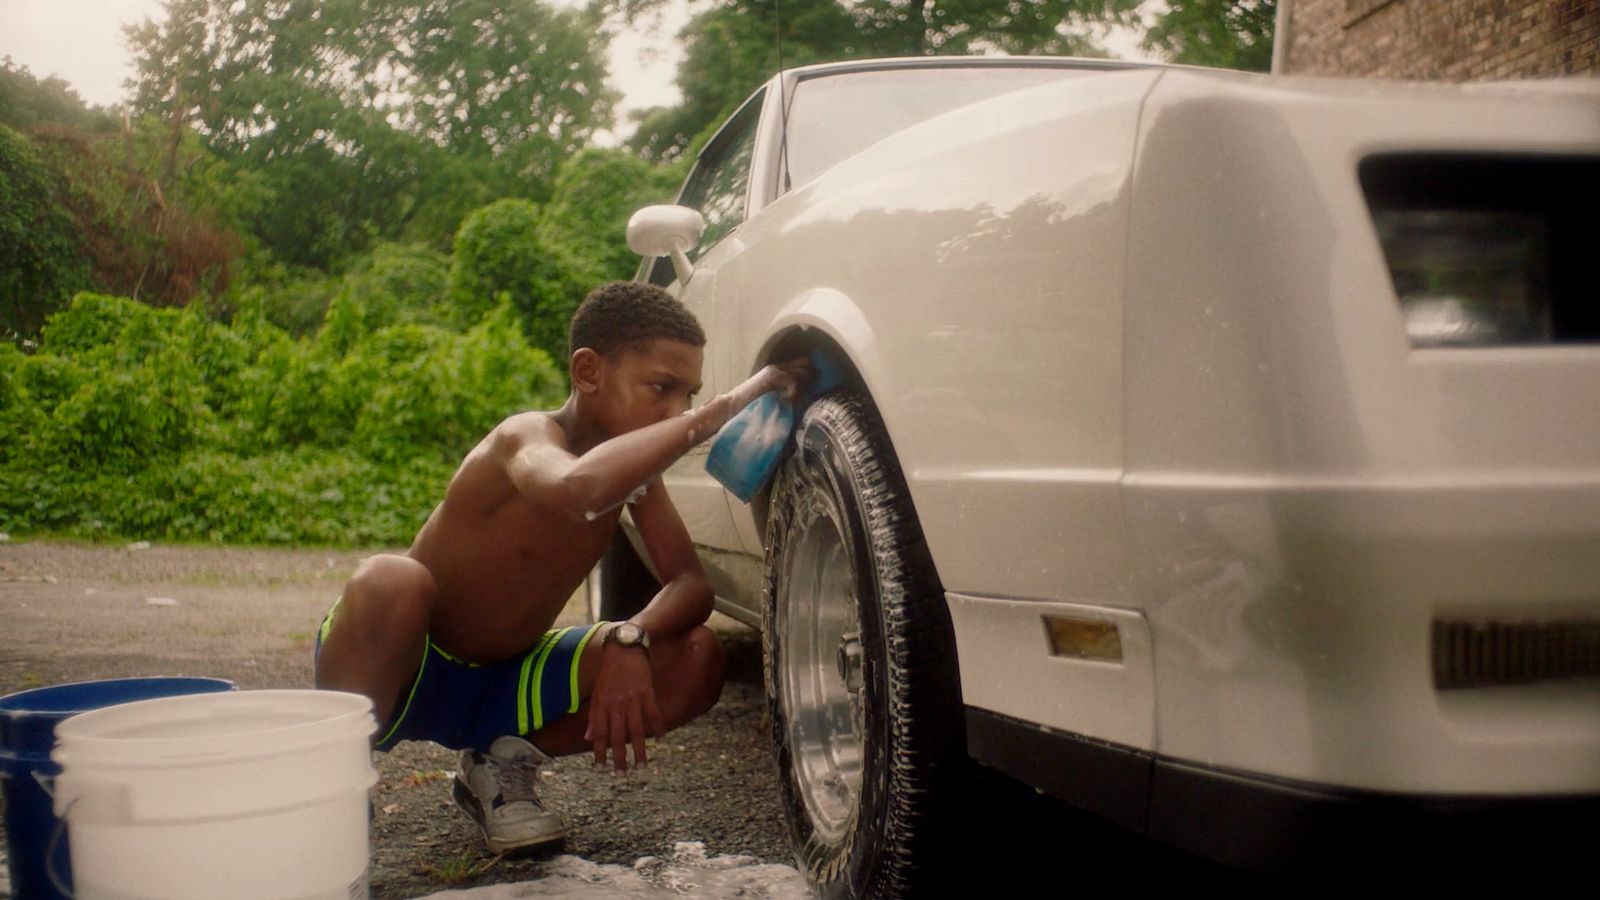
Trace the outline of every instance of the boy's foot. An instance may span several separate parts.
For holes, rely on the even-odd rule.
[[[521,738],[508,735],[497,738],[486,753],[463,751],[453,787],[453,799],[477,822],[483,831],[489,851],[496,854],[529,848],[561,840],[566,833],[559,815],[544,808],[535,791],[539,768],[550,761],[549,757]]]

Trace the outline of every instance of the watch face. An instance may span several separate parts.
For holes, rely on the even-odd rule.
[[[642,629],[637,624],[629,622],[619,623],[614,632],[614,641],[627,647],[639,644],[642,638]]]

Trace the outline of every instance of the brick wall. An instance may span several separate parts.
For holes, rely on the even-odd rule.
[[[1293,74],[1341,75],[1454,81],[1583,75],[1600,76],[1600,0],[1293,0],[1290,40],[1282,71]]]

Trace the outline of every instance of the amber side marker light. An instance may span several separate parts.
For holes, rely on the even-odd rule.
[[[1115,623],[1092,619],[1051,615],[1046,615],[1042,617],[1052,654],[1056,656],[1103,661],[1120,662],[1123,657],[1119,631]]]

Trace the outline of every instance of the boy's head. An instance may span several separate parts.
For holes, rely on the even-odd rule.
[[[590,292],[573,315],[569,335],[570,371],[574,392],[583,398],[585,410],[607,435],[616,435],[660,421],[687,410],[691,396],[700,389],[705,335],[695,317],[675,298],[653,285],[630,282],[611,282]]]

